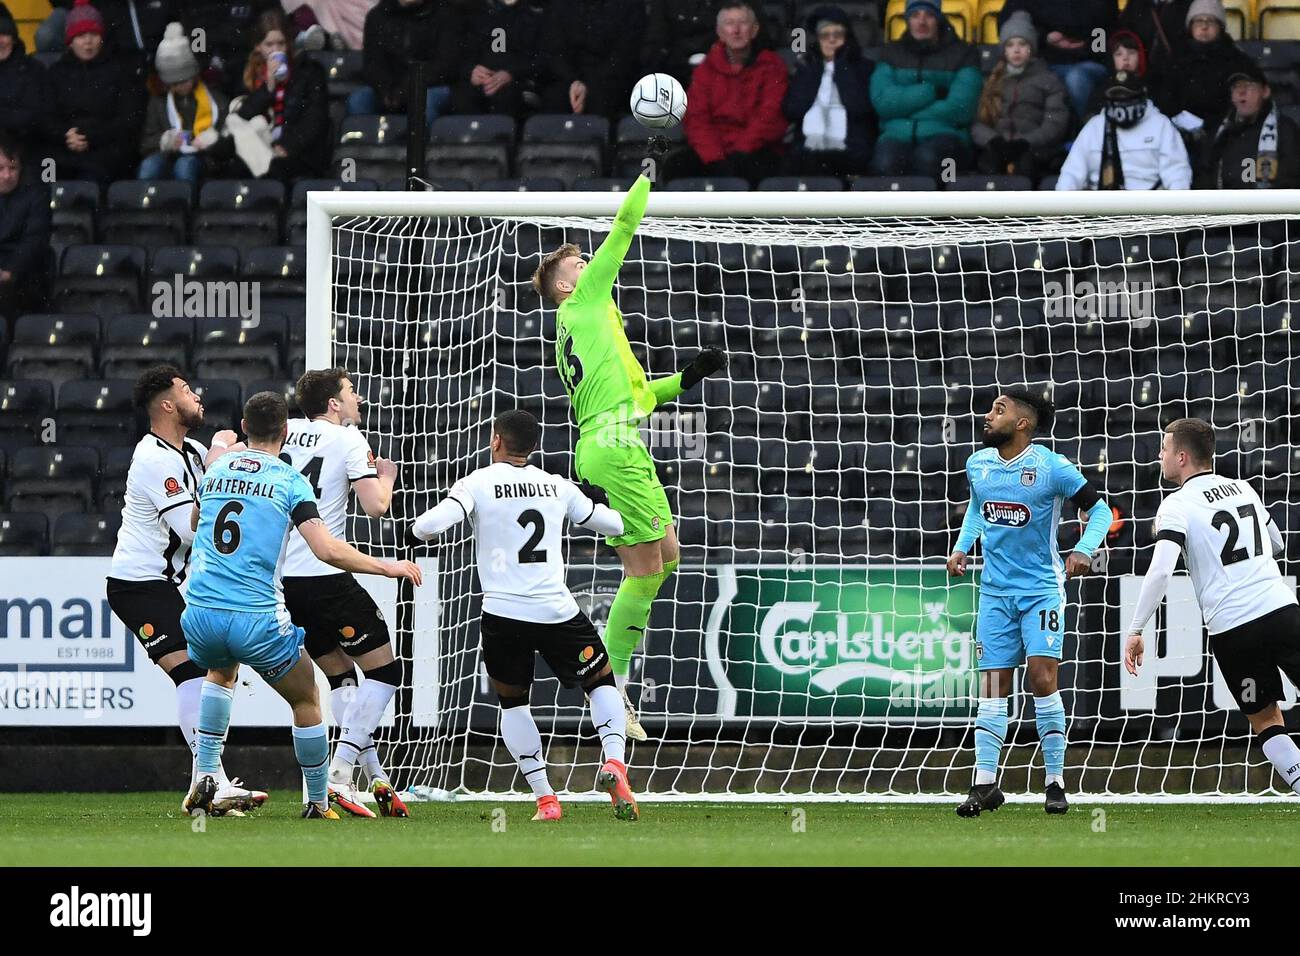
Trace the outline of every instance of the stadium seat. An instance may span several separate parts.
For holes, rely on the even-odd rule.
[[[611,172],[615,177],[626,177],[629,181],[643,171],[649,132],[634,117],[626,116],[619,121],[615,131],[615,151]],[[684,129],[680,125],[666,129],[655,131],[656,135],[661,135],[676,146],[666,159],[662,179],[670,179],[673,168],[673,157],[685,144]]]
[[[1290,72],[1300,65],[1300,44],[1293,41],[1239,40],[1237,46],[1257,64],[1266,74],[1274,72]]]
[[[480,116],[443,116],[435,120],[431,128],[426,156],[426,170],[429,176],[463,178],[472,182],[508,178],[511,174],[511,152],[516,136],[515,120],[507,116],[484,115]]]
[[[35,314],[22,316],[16,322],[13,341],[8,350],[7,375],[13,378],[32,378],[49,380],[55,387],[70,379],[92,377],[96,364],[96,354],[100,341],[100,319],[94,315],[75,315]]]
[[[54,524],[51,555],[109,556],[113,554],[121,521],[120,513],[90,513],[86,514],[66,513],[58,516]]]
[[[628,181],[619,177],[581,177],[574,180],[571,186],[572,191],[607,192],[625,192],[629,187]]]
[[[99,468],[99,455],[95,449],[60,445],[19,449],[14,452],[9,462],[4,510],[16,512],[41,512],[49,516],[89,510],[93,499],[93,491]]]
[[[306,252],[304,246],[273,246],[248,250],[244,257],[241,273],[243,279],[259,283],[261,295],[306,296]]]
[[[38,556],[47,554],[49,550],[49,524],[45,514],[19,513],[0,514],[0,556]]]
[[[383,181],[406,176],[406,143],[408,132],[408,120],[403,114],[350,115],[344,119],[339,138],[339,147],[335,152],[335,158],[341,165],[351,160],[355,177]]]
[[[760,191],[843,191],[845,185],[843,180],[834,176],[775,176],[762,179],[757,186]]]
[[[124,506],[127,475],[134,453],[134,446],[120,445],[101,449],[101,464],[100,477],[97,485],[95,508],[98,512],[114,514],[120,513]]]
[[[61,444],[105,447],[121,444],[134,444],[142,431],[133,408],[133,382],[129,380],[74,380],[63,383],[58,390],[58,438]]]
[[[243,322],[237,317],[200,319],[197,324],[196,342],[193,353],[193,368],[196,375],[203,380],[226,379],[243,383],[280,377],[286,335],[283,326],[278,327],[266,316],[260,316],[256,323]]]
[[[301,410],[297,404],[295,390],[296,381],[285,379],[272,379],[250,382],[245,386],[243,394],[243,403],[247,403],[248,399],[259,392],[268,391],[274,392],[283,396],[289,408],[289,417],[301,417]]]
[[[521,178],[552,177],[563,180],[567,185],[576,179],[602,176],[605,172],[605,151],[609,138],[609,123],[604,117],[542,114],[531,117],[525,122],[520,143],[515,155],[516,174]]]
[[[187,242],[187,221],[193,198],[193,188],[187,183],[176,181],[123,180],[110,184],[107,195],[107,204],[99,219],[99,241],[109,244],[134,245],[150,248],[167,245],[179,245]]]
[[[707,177],[681,177],[670,180],[663,188],[667,191],[697,191],[702,192],[725,191],[750,191],[750,185],[747,180],[737,177]]]
[[[935,191],[939,188],[937,183],[932,177],[918,176],[887,176],[879,177],[863,176],[852,180],[851,191],[866,192],[907,191]]]
[[[379,181],[370,179],[358,179],[354,181],[345,181],[337,179],[313,178],[295,180],[291,192],[291,206],[294,212],[305,208],[307,192],[314,191],[344,192],[357,191],[372,191],[380,188]]]
[[[65,249],[62,254],[59,275],[54,284],[51,296],[51,307],[54,311],[68,313],[94,313],[104,317],[138,310],[141,302],[140,282],[144,272],[147,254],[143,248],[136,246],[74,245]]]
[[[52,418],[55,406],[53,386],[46,380],[34,381],[0,381],[0,446],[10,450],[32,445],[42,437],[46,422]]]
[[[1300,4],[1292,0],[1258,0],[1258,39],[1270,41],[1289,40],[1300,40]]]
[[[100,187],[96,182],[70,180],[57,182],[50,185],[51,231],[51,244],[58,254],[69,245],[94,243],[96,233],[96,215],[100,202]]]
[[[134,379],[148,367],[161,363],[172,363],[182,370],[188,368],[188,355],[193,342],[193,320],[183,317],[159,318],[149,314],[120,315],[107,321],[101,350],[100,373],[103,378]]]
[[[364,56],[361,50],[343,50],[339,51],[310,51],[303,55],[319,64],[326,72],[329,94],[332,99],[344,99],[362,85],[362,72]]]
[[[1028,178],[1021,176],[969,174],[962,174],[954,177],[953,181],[945,187],[950,191],[1026,191],[1033,189],[1032,183]]]
[[[204,427],[190,435],[207,445],[215,431],[229,428],[238,430],[242,416],[242,389],[239,381],[221,380],[206,380],[199,379],[189,381],[192,390],[198,395],[204,406],[205,412]]]
[[[478,184],[478,190],[486,192],[517,191],[562,191],[566,189],[566,183],[561,179],[549,177],[540,178],[514,178],[484,181]]]
[[[284,185],[274,180],[210,180],[203,184],[193,222],[192,239],[195,244],[232,246],[241,250],[278,244],[280,240],[280,213],[285,201]]]
[[[1236,41],[1248,40],[1253,37],[1256,24],[1256,17],[1254,8],[1255,0],[1224,0],[1224,4],[1226,16],[1226,31]]]
[[[212,280],[219,284],[220,280],[236,279],[239,272],[239,250],[228,246],[164,246],[154,250],[151,257],[148,280],[151,287],[157,282],[172,283],[178,275],[183,281],[194,280]],[[223,295],[224,302],[217,303],[217,310],[235,311],[238,305],[239,294],[232,289],[227,295]],[[211,296],[203,311],[208,315],[212,310]]]

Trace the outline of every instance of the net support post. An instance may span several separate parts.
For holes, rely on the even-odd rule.
[[[307,197],[307,238],[306,247],[308,280],[306,294],[306,368],[321,369],[331,366],[333,332],[331,245],[331,216],[321,200],[333,193],[311,191]]]

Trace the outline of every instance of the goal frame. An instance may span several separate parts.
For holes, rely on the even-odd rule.
[[[709,219],[853,219],[916,218],[989,220],[1045,217],[1238,216],[1300,218],[1300,190],[1069,191],[801,192],[651,192],[644,218]],[[332,257],[334,249],[333,222],[334,217],[441,217],[474,216],[513,219],[568,217],[613,220],[625,194],[612,192],[468,192],[311,191],[307,195],[306,367],[323,368],[332,364],[335,326]],[[948,794],[777,794],[646,794],[646,801],[712,803],[720,801],[754,803],[930,803],[951,801]],[[1273,803],[1292,799],[1286,794],[1079,794],[1071,798],[1082,804],[1228,803]],[[522,791],[491,795],[496,801],[532,799]],[[1007,794],[1010,802],[1028,802],[1042,798],[1024,794]],[[603,799],[603,795],[571,794],[567,799]],[[469,794],[461,799],[482,799],[485,795]]]

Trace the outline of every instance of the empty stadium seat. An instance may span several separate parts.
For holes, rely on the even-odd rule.
[[[242,279],[259,282],[261,295],[306,296],[306,252],[304,246],[273,246],[251,249],[245,254],[241,271]]]
[[[0,513],[0,556],[36,556],[48,554],[49,549],[49,524],[45,514],[19,513]]]
[[[229,428],[239,430],[242,413],[242,390],[239,381],[219,380],[200,380],[189,381],[191,388],[200,399],[205,409],[204,427],[190,436],[209,445],[211,436],[216,431]]]
[[[277,393],[283,396],[289,408],[289,414],[291,418],[301,416],[301,411],[296,400],[295,387],[296,381],[287,379],[271,379],[250,382],[245,386],[243,394],[243,402],[245,403],[254,395],[260,392],[269,391]]]
[[[120,445],[101,450],[101,471],[96,493],[96,511],[109,514],[119,514],[124,506],[127,475],[134,453],[134,447],[129,445]]]
[[[204,183],[200,192],[198,208],[193,218],[192,239],[196,244],[232,246],[241,250],[259,246],[276,245],[280,240],[280,215],[285,199],[284,185],[274,180],[211,180]]]
[[[122,180],[110,184],[107,195],[107,204],[99,219],[99,240],[107,244],[136,245],[148,248],[186,243],[189,213],[194,191],[188,183],[177,181]]]
[[[101,349],[100,370],[102,377],[110,379],[133,379],[150,366],[162,363],[171,363],[182,369],[187,368],[189,351],[193,343],[193,320],[183,317],[160,318],[150,314],[128,314],[107,320]]]
[[[430,177],[448,177],[464,179],[473,183],[510,177],[511,171],[511,153],[516,136],[515,122],[512,117],[488,115],[444,116],[435,120],[431,128],[426,155],[426,171]]]
[[[670,180],[664,188],[667,191],[700,191],[704,192],[723,191],[750,191],[750,185],[747,180],[737,177],[709,177],[681,177]]]
[[[758,187],[759,191],[843,191],[845,183],[839,177],[831,176],[776,176],[766,178],[759,182]]]
[[[66,513],[58,516],[53,529],[51,555],[109,556],[113,554],[122,517],[117,513]]]
[[[344,119],[339,138],[340,147],[334,152],[340,164],[352,163],[352,173],[357,177],[383,181],[406,176],[406,144],[408,132],[408,122],[406,116],[400,114],[348,116]]]
[[[32,445],[38,441],[47,430],[46,423],[52,419],[55,407],[53,386],[46,380],[33,381],[0,381],[0,446],[8,450]]]
[[[524,124],[520,143],[515,156],[516,173],[520,178],[539,177],[555,177],[568,184],[578,178],[603,176],[605,172],[605,152],[610,133],[608,120],[602,117],[562,114],[541,114],[530,117]]]
[[[141,302],[141,281],[147,257],[146,251],[139,246],[73,245],[63,250],[58,277],[55,281],[51,296],[51,306],[54,311],[69,313],[94,313],[104,317],[138,310]]]
[[[100,319],[94,315],[35,314],[22,316],[16,322],[13,342],[8,349],[7,375],[14,378],[45,378],[56,386],[71,379],[92,377],[100,340]]]
[[[1258,34],[1259,39],[1268,41],[1289,40],[1300,40],[1300,4],[1292,0],[1258,0],[1257,7],[1258,23],[1259,27]]]
[[[854,191],[865,191],[869,192],[886,191],[934,191],[938,189],[938,185],[933,178],[922,176],[887,176],[879,177],[865,176],[854,179],[850,188]]]
[[[582,177],[573,181],[571,187],[573,191],[608,192],[625,192],[629,187],[629,182],[621,177]]]
[[[1033,188],[1032,182],[1027,177],[1004,175],[962,174],[954,177],[952,182],[947,184],[946,188],[951,191],[1003,191],[1016,190],[1027,191]]]
[[[257,323],[245,322],[236,317],[199,319],[197,323],[197,331],[192,363],[195,374],[202,379],[226,379],[244,383],[278,377],[282,368],[282,357],[286,336],[283,328],[266,316],[259,316]]]
[[[141,429],[133,408],[133,382],[129,380],[74,380],[63,383],[58,390],[58,438],[61,444],[105,447],[120,444],[133,444],[138,439]]]
[[[50,187],[51,229],[51,246],[58,252],[71,245],[93,243],[96,235],[96,215],[100,202],[100,187],[96,182],[68,180],[54,182]]]
[[[60,445],[28,448],[16,450],[9,461],[4,510],[15,512],[42,512],[48,516],[84,511],[91,507],[95,482],[99,471],[99,455],[95,449]]]
[[[485,192],[508,191],[564,191],[567,183],[560,179],[548,177],[539,178],[514,178],[484,181],[478,184],[478,189]]]
[[[302,54],[318,63],[326,72],[328,88],[330,97],[336,99],[344,99],[362,85],[362,71],[364,56],[361,50],[342,50],[340,51],[312,51]]]

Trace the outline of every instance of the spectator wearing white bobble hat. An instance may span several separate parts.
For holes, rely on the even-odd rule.
[[[169,23],[155,55],[155,66],[160,80],[168,88],[164,94],[152,97],[147,108],[141,140],[142,161],[137,177],[141,179],[175,179],[195,185],[228,159],[233,150],[229,143],[223,144],[219,135],[229,105],[221,93],[208,87],[199,77],[199,65],[181,23]]]

